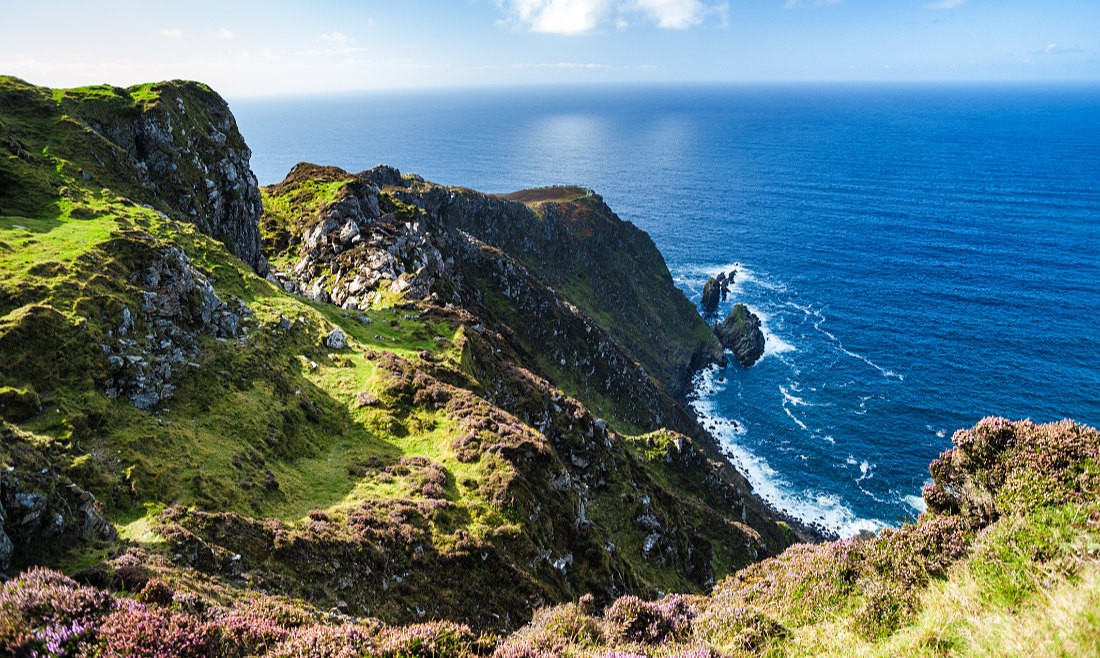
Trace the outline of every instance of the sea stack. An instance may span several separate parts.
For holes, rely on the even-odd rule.
[[[722,286],[720,281],[714,277],[709,277],[705,284],[702,295],[701,306],[706,314],[715,314],[722,297]]]
[[[715,325],[714,331],[723,346],[733,352],[739,363],[745,367],[751,366],[762,356],[765,346],[765,338],[761,329],[761,323],[759,317],[754,314],[743,304],[736,304],[723,322]]]

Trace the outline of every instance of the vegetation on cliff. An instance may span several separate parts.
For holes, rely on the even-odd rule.
[[[434,186],[383,167],[361,176],[306,165],[265,193],[263,226],[244,145],[221,98],[201,85],[182,83],[54,91],[6,78],[0,80],[0,241],[3,288],[0,297],[0,410],[4,415],[1,568],[11,574],[42,564],[124,592],[140,587],[129,573],[149,569],[176,591],[227,605],[260,590],[289,597],[298,606],[398,623],[444,617],[482,631],[516,629],[540,607],[594,593],[602,604],[625,592],[651,597],[662,591],[705,591],[716,579],[791,543],[792,531],[772,519],[702,431],[631,351],[582,310],[594,300],[573,301],[537,270],[428,207],[428,199],[453,192],[472,207],[465,219],[489,231],[496,211],[551,225],[521,203]],[[703,326],[670,279],[652,243],[642,242],[631,263],[669,284],[651,288],[647,311],[654,326]],[[584,241],[638,239],[641,234],[600,206],[577,210],[593,228]],[[706,352],[713,339],[675,337],[686,351]]]
[[[186,582],[185,592],[175,588],[165,564],[120,560],[113,576],[133,594],[113,595],[48,570],[32,569],[0,588],[0,646],[15,655],[31,653],[173,656],[293,656],[304,650],[319,656],[683,656],[794,656],[1095,655],[1099,643],[1100,553],[1100,432],[1068,421],[1044,425],[990,418],[954,436],[955,447],[931,465],[933,480],[924,493],[930,509],[916,523],[870,537],[817,545],[800,545],[720,581],[709,596],[670,595],[653,602],[626,595],[601,610],[589,596],[538,611],[530,624],[509,636],[477,633],[467,626],[444,620],[401,627],[324,613],[260,593],[226,595],[215,581]]]

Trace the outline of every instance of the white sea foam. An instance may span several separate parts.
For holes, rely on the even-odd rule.
[[[850,357],[861,361],[875,369],[887,378],[904,381],[904,375],[879,365],[868,357],[848,349],[842,343],[837,337],[822,326],[827,319],[823,312],[810,306],[805,306],[787,301],[787,305],[802,312],[807,316],[812,318],[813,328],[834,343],[837,349]]]
[[[783,409],[786,415],[804,431],[809,431],[807,425],[793,414],[788,407],[784,406]]]
[[[926,427],[930,432],[933,432],[936,437],[942,439],[946,437],[946,430],[942,428],[935,428],[927,424]]]
[[[922,496],[916,495],[909,495],[902,498],[903,501],[919,513],[927,512],[927,505]]]
[[[844,537],[852,536],[864,531],[875,532],[886,526],[881,521],[859,517],[834,494],[796,488],[763,459],[747,448],[743,440],[747,430],[744,425],[716,415],[716,406],[713,401],[714,395],[726,387],[727,382],[718,382],[719,368],[711,366],[697,374],[695,380],[695,394],[690,404],[705,426],[716,427],[712,432],[736,467],[745,475],[758,495],[776,509],[806,522],[819,525]]]
[[[797,382],[792,382],[790,390],[783,386],[779,386],[779,389],[784,399],[784,404],[788,403],[794,406],[808,406],[812,407],[820,405],[809,402],[802,398],[793,394],[792,391],[799,392]]]
[[[765,345],[764,356],[777,355],[789,352],[796,351],[796,347],[777,335],[770,327],[770,315],[756,306],[750,306],[746,305],[750,311],[760,319],[761,327],[761,331],[765,338]]]

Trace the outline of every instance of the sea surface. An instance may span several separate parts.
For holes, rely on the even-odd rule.
[[[434,181],[498,193],[557,183],[593,187],[618,214],[651,234],[683,292],[698,301],[706,276],[736,269],[735,284],[723,313],[736,301],[745,303],[764,320],[768,351],[755,366],[701,372],[692,404],[763,497],[777,507],[845,535],[901,523],[918,514],[929,461],[949,446],[952,433],[990,414],[1045,422],[1066,417],[1100,425],[1100,86],[801,86],[685,86],[392,92],[322,97],[230,100],[262,184],[277,183],[298,160],[334,165],[356,172],[384,162]]]

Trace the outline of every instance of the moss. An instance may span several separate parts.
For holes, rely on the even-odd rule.
[[[0,416],[12,421],[18,422],[30,419],[41,410],[41,399],[33,387],[15,388],[3,385],[0,389]]]

